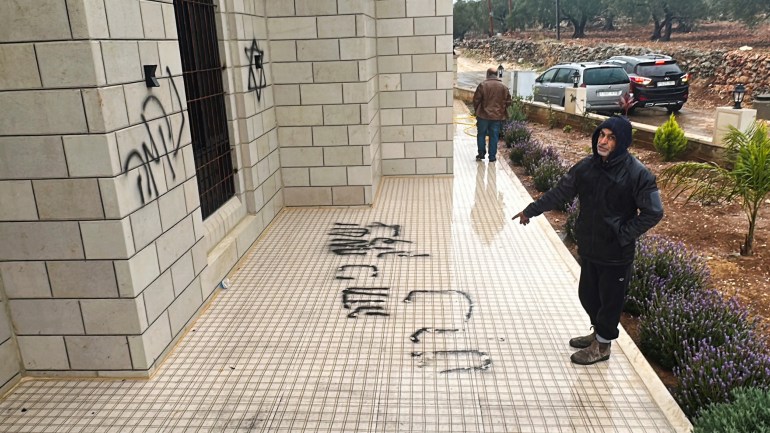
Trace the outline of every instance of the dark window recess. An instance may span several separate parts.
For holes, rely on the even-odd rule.
[[[221,66],[218,49],[213,0],[174,0],[174,4],[188,110],[189,120],[200,199],[202,215],[204,219],[214,212],[235,194],[234,173],[228,134]]]

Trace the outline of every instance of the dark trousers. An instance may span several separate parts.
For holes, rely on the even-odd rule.
[[[632,264],[616,266],[601,265],[581,257],[581,270],[578,290],[579,298],[584,309],[588,315],[596,333],[602,337],[609,340],[615,339],[619,336],[618,326],[632,271]]]

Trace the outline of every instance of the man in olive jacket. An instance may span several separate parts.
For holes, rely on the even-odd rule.
[[[580,209],[575,228],[581,270],[578,291],[580,301],[589,318],[594,331],[589,335],[572,338],[569,343],[572,347],[583,349],[572,354],[571,359],[574,363],[586,365],[609,359],[611,341],[619,336],[618,326],[632,270],[636,240],[663,218],[663,209],[655,177],[643,164],[628,152],[632,139],[632,129],[629,121],[621,117],[611,117],[598,126],[592,137],[593,154],[576,163],[556,186],[515,216],[524,226],[533,217],[546,211],[556,209],[578,197]]]
[[[475,160],[483,160],[486,154],[486,146],[485,139],[489,135],[489,162],[496,162],[497,146],[503,121],[507,118],[507,109],[511,104],[512,99],[509,90],[498,77],[496,68],[489,68],[486,73],[486,79],[478,85],[473,98],[473,104],[477,121],[477,142],[478,152]]]

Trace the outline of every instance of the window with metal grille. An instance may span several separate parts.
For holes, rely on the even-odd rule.
[[[215,23],[215,7],[212,0],[174,0],[174,4],[191,134],[202,213],[204,220],[235,194],[233,166],[227,128],[224,94]]]

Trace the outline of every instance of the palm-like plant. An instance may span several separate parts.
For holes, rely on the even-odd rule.
[[[731,126],[725,138],[730,167],[726,168],[713,163],[683,162],[672,165],[661,173],[661,185],[672,185],[676,197],[683,193],[688,194],[688,200],[708,202],[732,201],[736,196],[740,198],[742,207],[748,218],[749,228],[740,251],[741,255],[748,256],[753,255],[753,243],[756,224],[762,204],[770,192],[770,140],[766,124],[756,121],[745,133]]]

